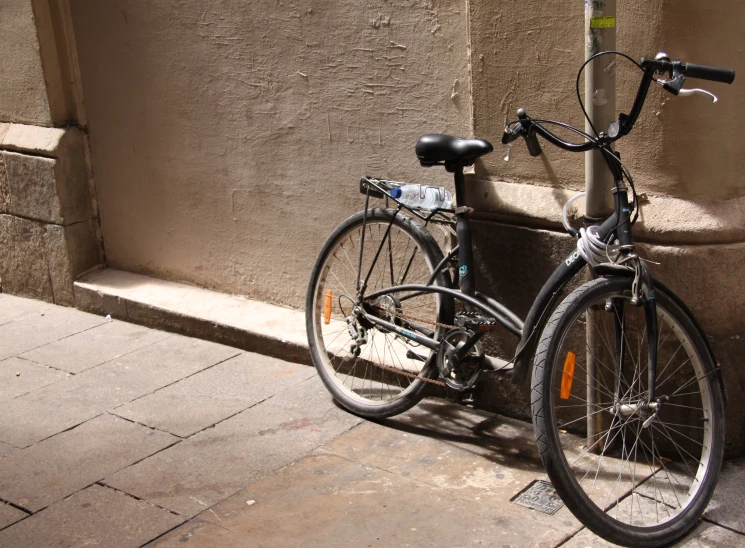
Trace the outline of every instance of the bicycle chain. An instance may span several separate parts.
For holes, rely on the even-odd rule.
[[[443,382],[416,375],[399,370],[386,366],[375,363],[372,364],[382,369],[414,379],[418,379],[428,383],[444,387],[448,386]]]
[[[384,309],[378,306],[372,305],[375,308],[383,312],[400,318],[425,324],[430,325],[452,329],[457,328],[457,326],[442,323],[415,317],[399,313]]]

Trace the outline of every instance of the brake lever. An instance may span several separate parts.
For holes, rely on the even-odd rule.
[[[707,96],[711,98],[713,103],[715,103],[718,101],[718,97],[712,93],[706,90],[698,88],[694,88],[690,89],[681,89],[679,92],[679,96],[690,96],[696,94],[701,94]]]
[[[691,89],[684,88],[674,89],[678,86],[674,85],[680,81],[673,80],[659,79],[654,81],[663,87],[663,88],[677,96],[689,96],[697,94],[701,94],[711,98],[713,103],[718,102],[718,97],[709,91],[699,88],[689,88]]]

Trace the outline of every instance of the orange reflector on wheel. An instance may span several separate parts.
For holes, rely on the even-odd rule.
[[[327,326],[330,322],[332,307],[332,301],[333,299],[331,290],[327,290],[325,294],[324,305],[324,322]]]
[[[565,400],[569,398],[572,386],[575,366],[576,360],[576,356],[574,352],[569,351],[567,354],[564,365],[561,386],[560,398]]]

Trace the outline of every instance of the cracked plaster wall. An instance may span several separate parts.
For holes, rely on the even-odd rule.
[[[367,174],[450,185],[450,178],[443,170],[419,168],[413,149],[417,138],[426,132],[470,133],[471,108],[468,70],[466,1],[403,1],[220,1],[174,2],[72,0],[71,5],[79,53],[101,219],[109,265],[297,307],[302,306],[307,280],[318,250],[335,225],[364,205],[358,189],[359,177]]]
[[[523,107],[534,117],[557,119],[584,128],[584,122],[575,94],[575,77],[583,59],[583,3],[551,0],[520,10],[516,2],[488,2],[480,0],[471,2],[471,34],[473,43],[474,133],[497,141],[506,122],[515,119],[516,108]],[[718,200],[745,196],[745,183],[741,176],[745,163],[741,153],[740,115],[745,109],[745,95],[738,92],[739,79],[732,85],[689,79],[685,87],[703,87],[717,94],[721,101],[715,105],[703,97],[675,98],[657,86],[653,86],[634,131],[617,145],[643,192],[695,200]],[[735,69],[740,74],[745,67],[745,51],[740,42],[740,21],[745,12],[745,4],[716,0],[708,3],[634,0],[617,5],[617,49],[637,60],[665,50],[672,58]],[[503,154],[486,157],[479,174],[484,177],[582,190],[585,170],[579,156],[548,146],[544,149],[554,174],[539,161],[530,158],[524,146],[513,146],[511,162],[503,162]],[[616,75],[618,109],[628,113],[638,86],[640,72],[627,61],[619,58],[618,64],[610,68],[611,56],[602,65]]]
[[[108,265],[301,308],[312,264],[323,241],[341,220],[364,205],[356,181],[367,174],[449,186],[450,178],[442,169],[420,169],[412,150],[417,137],[430,131],[482,137],[496,143],[497,152],[484,158],[469,184],[469,200],[477,209],[476,254],[484,260],[479,274],[483,289],[524,313],[560,254],[573,243],[556,232],[561,205],[584,184],[583,158],[546,147],[543,158],[530,158],[523,146],[514,145],[509,163],[498,143],[505,123],[521,105],[532,115],[551,117],[583,127],[574,92],[575,73],[583,59],[583,3],[554,0],[528,4],[514,0],[403,1],[231,0],[177,2],[71,0]],[[745,190],[740,122],[745,100],[736,85],[705,84],[721,98],[715,107],[700,97],[674,100],[655,87],[632,135],[618,146],[648,200],[638,233],[648,253],[661,259],[660,277],[694,307],[723,362],[729,387],[745,388],[745,373],[737,366],[743,347],[745,296],[741,273],[745,263]],[[733,68],[742,74],[745,50],[739,43],[743,3],[633,0],[618,7],[618,48],[637,58],[665,49],[672,57]],[[616,68],[619,108],[628,110],[638,83],[636,72],[621,62]],[[730,406],[730,448],[744,450],[745,406]],[[492,389],[490,405],[498,409],[503,392]],[[519,415],[528,400],[514,400]],[[514,225],[501,231],[495,219]],[[519,226],[542,227],[550,231],[530,231]],[[715,279],[706,271],[718,267]],[[701,290],[713,278],[718,284]]]

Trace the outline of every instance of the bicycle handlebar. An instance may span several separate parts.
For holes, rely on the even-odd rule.
[[[531,156],[536,156],[540,155],[542,151],[539,143],[537,139],[538,134],[549,142],[554,145],[565,150],[576,152],[581,152],[590,150],[597,147],[596,142],[589,141],[582,143],[571,143],[563,140],[544,127],[537,121],[530,118],[522,107],[518,112],[518,117],[522,120],[511,126],[506,127],[502,137],[502,144],[508,144],[521,137],[525,138],[528,149]]]
[[[559,138],[536,121],[531,119],[521,107],[517,112],[518,122],[506,126],[502,139],[502,144],[507,144],[522,136],[525,140],[531,157],[541,155],[541,148],[537,138],[538,134],[554,145],[567,151],[581,152],[604,147],[619,139],[631,131],[641,111],[655,74],[670,74],[671,80],[659,81],[667,91],[675,95],[681,91],[686,76],[694,78],[730,84],[735,80],[735,71],[728,69],[670,60],[664,53],[659,53],[655,59],[642,58],[639,66],[644,73],[631,110],[628,115],[621,113],[617,121],[612,123],[608,134],[601,140],[591,140],[584,143],[570,143]]]
[[[672,61],[663,53],[659,53],[655,59],[642,58],[641,63],[641,67],[646,70],[652,70],[658,74],[669,73],[671,78],[675,79],[677,74],[681,74],[687,77],[730,84],[734,81],[736,73],[734,70],[679,61]]]

